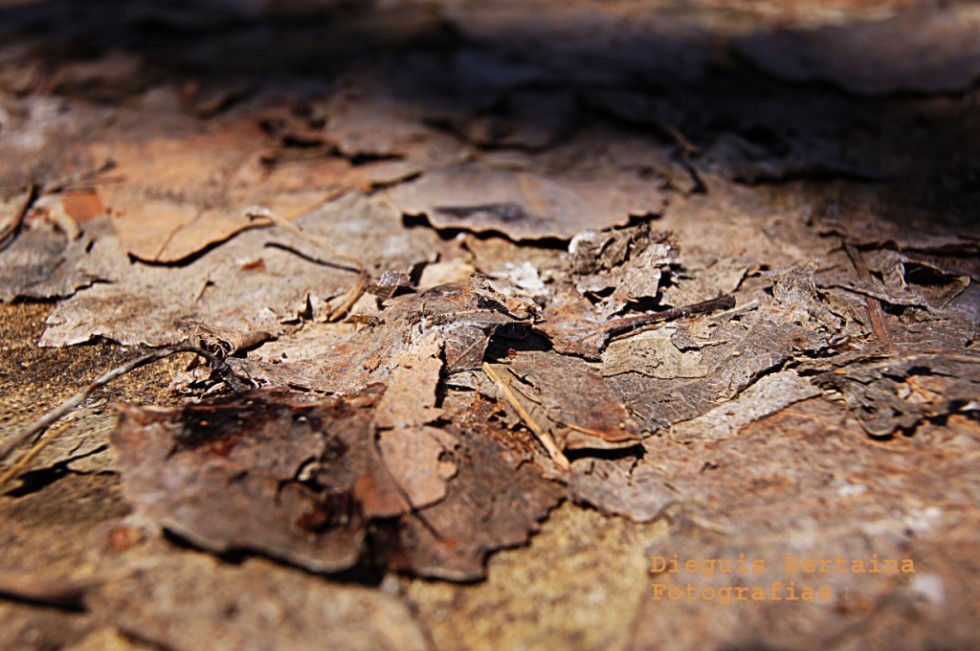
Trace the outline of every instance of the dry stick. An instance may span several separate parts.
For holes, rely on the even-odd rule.
[[[109,371],[92,382],[88,387],[77,393],[30,424],[0,447],[0,461],[5,460],[14,450],[29,439],[42,433],[53,424],[79,406],[95,391],[112,381],[140,367],[182,352],[189,352],[197,354],[208,360],[214,370],[221,375],[230,388],[236,391],[247,390],[249,387],[235,376],[227,363],[207,351],[197,347],[188,345],[179,345],[155,350]],[[0,476],[0,487],[19,473],[40,449],[32,449]],[[42,447],[48,443],[39,443],[37,447]]]
[[[689,305],[672,308],[658,312],[617,319],[604,324],[584,338],[601,337],[605,339],[617,339],[634,335],[654,327],[663,322],[698,314],[705,314],[719,310],[732,309],[735,305],[735,299],[731,294],[702,302]]]
[[[14,239],[22,226],[31,207],[37,199],[40,193],[40,186],[36,183],[30,183],[24,200],[19,207],[13,218],[0,232],[0,251],[4,250]]]
[[[869,295],[865,295],[865,299],[873,332],[880,343],[886,351],[890,351],[892,346],[891,336],[884,318],[880,300]],[[844,246],[846,252],[855,268],[861,281],[870,285],[870,272],[860,251],[855,247],[845,241]]]
[[[698,155],[700,151],[699,147],[690,142],[678,128],[669,123],[658,120],[657,124],[661,129],[672,137],[682,148],[686,156],[691,157]]]
[[[344,299],[337,308],[331,310],[327,317],[328,322],[334,322],[338,321],[350,311],[364,293],[368,285],[370,277],[367,271],[363,268],[358,271],[358,279],[354,285],[345,293]]]
[[[510,383],[499,376],[488,363],[484,362],[483,367],[485,372],[498,387],[506,400],[514,409],[522,420],[545,448],[554,462],[563,470],[570,470],[570,464],[567,458],[559,448],[551,435],[541,427],[520,403],[510,388]]]

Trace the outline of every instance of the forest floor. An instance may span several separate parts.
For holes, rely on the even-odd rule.
[[[107,2],[0,0],[0,640],[3,649],[967,649],[980,637],[980,400],[980,10],[975,3],[910,0],[363,2],[243,0]],[[31,423],[88,387],[65,416],[28,432]],[[136,368],[104,383],[96,378],[143,356]]]

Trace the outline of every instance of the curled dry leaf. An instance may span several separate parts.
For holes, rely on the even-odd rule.
[[[845,403],[870,436],[886,437],[898,430],[910,431],[925,419],[943,418],[960,410],[977,411],[977,398],[980,394],[980,354],[921,353],[900,357],[889,357],[864,363],[852,363],[843,368],[825,372],[815,379],[821,387],[841,392]]]
[[[850,278],[849,269],[839,269],[821,278],[821,284],[830,285],[879,299],[891,305],[916,307],[929,311],[937,311],[945,308],[971,284],[970,272],[975,271],[980,276],[980,269],[974,270],[949,256],[934,260],[930,257],[886,249],[874,249],[860,254],[870,273],[866,278]]]
[[[574,278],[577,289],[585,295],[603,296],[594,309],[601,317],[607,318],[622,311],[628,303],[643,300],[653,300],[659,295],[663,272],[676,256],[677,252],[670,242],[667,234],[651,234],[647,223],[627,229],[598,232],[585,230],[574,237],[569,246],[570,262],[573,270],[580,275]]]
[[[230,351],[253,346],[266,339],[283,334],[310,311],[315,319],[328,310],[330,301],[347,293],[359,281],[356,273],[288,230],[271,227],[248,230],[220,247],[181,266],[150,265],[128,259],[113,235],[103,233],[78,269],[94,266],[101,271],[99,277],[114,281],[96,285],[59,304],[48,318],[48,327],[41,339],[42,346],[60,346],[87,341],[97,335],[126,344],[168,345],[187,339],[203,339]],[[402,228],[394,211],[368,198],[349,194],[296,221],[306,233],[342,246],[364,250],[363,264],[371,270],[407,269],[427,259],[435,234]],[[96,233],[88,224],[85,232]]]
[[[680,328],[667,340],[667,331],[637,337],[627,342],[613,342],[603,356],[603,372],[628,408],[650,432],[704,415],[719,405],[735,398],[761,378],[797,355],[814,354],[832,347],[832,341],[846,334],[863,334],[862,324],[845,311],[843,317],[832,310],[841,310],[815,287],[812,267],[794,267],[776,276],[771,298],[760,295],[758,309],[735,310],[704,318],[696,329]]]

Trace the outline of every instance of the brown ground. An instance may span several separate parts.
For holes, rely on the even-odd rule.
[[[256,554],[207,552],[134,508],[123,493],[119,464],[108,444],[119,404],[177,406],[187,399],[170,385],[189,365],[184,355],[137,370],[94,396],[45,435],[52,441],[0,495],[0,647],[7,649],[389,648],[394,649],[864,649],[970,648],[980,636],[979,430],[976,404],[955,391],[977,386],[977,230],[980,201],[980,116],[974,48],[927,72],[820,70],[801,79],[742,55],[725,54],[729,40],[779,26],[813,28],[880,20],[908,7],[927,13],[934,3],[903,0],[813,2],[798,0],[750,3],[571,3],[606,16],[646,17],[660,36],[676,28],[679,41],[725,61],[700,81],[662,91],[689,112],[704,104],[704,116],[667,114],[658,123],[597,108],[618,129],[650,134],[676,155],[656,162],[656,174],[668,179],[668,207],[651,227],[675,233],[681,258],[693,268],[710,257],[762,256],[774,271],[811,260],[855,274],[839,244],[848,240],[866,255],[912,251],[939,272],[913,289],[949,302],[930,310],[902,294],[874,269],[880,299],[859,294],[862,328],[841,349],[896,362],[890,380],[903,399],[930,406],[909,424],[905,412],[869,415],[826,387],[753,413],[754,398],[731,402],[734,433],[705,418],[708,408],[645,439],[643,463],[624,471],[624,459],[600,457],[583,477],[629,472],[629,498],[606,500],[594,486],[560,503],[526,545],[490,554],[485,580],[463,583],[357,569],[324,576]],[[479,3],[444,2],[423,10],[411,2],[330,23],[331,39],[317,35],[315,3],[266,3],[289,17],[255,32],[196,13],[185,30],[180,13],[162,15],[139,35],[114,34],[130,17],[79,17],[77,30],[102,29],[87,46],[68,20],[51,20],[36,36],[21,11],[32,5],[58,12],[73,4],[23,1],[1,2],[23,49],[5,48],[0,78],[4,101],[51,94],[86,106],[124,108],[134,130],[159,119],[180,135],[189,113],[210,120],[209,92],[248,120],[254,105],[239,105],[235,89],[244,81],[303,73],[319,57],[342,69],[378,47],[397,62],[400,52],[451,50],[476,38],[521,50],[520,30],[537,26],[521,4],[501,3],[499,13],[478,11]],[[68,347],[39,347],[49,316],[71,303],[54,297],[20,297],[0,304],[0,441],[137,352],[141,332],[124,324],[132,314],[80,317],[82,328],[115,335]],[[413,246],[438,250],[449,274],[485,269],[497,255],[556,269],[564,242],[514,243],[499,226],[488,237],[409,221],[391,226]],[[776,581],[829,591],[819,603],[762,598],[729,604],[688,598],[656,600],[654,583],[716,593],[741,586],[771,588]],[[68,69],[68,64],[120,48],[135,53],[147,65],[136,79]],[[330,153],[346,175],[342,191],[405,181],[376,161]],[[845,377],[852,367],[801,352],[808,344],[772,337],[772,349],[793,349],[777,370]],[[473,147],[481,131],[448,108],[442,113],[409,97],[404,104]],[[850,562],[874,557],[914,561],[915,572],[854,573]],[[170,122],[148,98],[156,87],[183,92],[182,117]],[[786,558],[843,558],[849,565],[799,576],[785,569]],[[705,572],[704,562],[740,558],[765,560],[764,573]],[[712,137],[734,130],[760,154],[733,159]],[[446,155],[441,141],[421,155],[407,146],[403,161],[426,171]],[[651,557],[670,558],[700,562],[694,572],[651,573]],[[673,287],[699,299],[717,295],[709,273]],[[767,270],[754,267],[737,290],[767,299]],[[613,40],[605,48],[575,40],[585,54],[617,61],[618,48],[645,47]],[[217,254],[242,224],[232,223],[201,235]],[[158,242],[136,229],[127,242],[136,258]],[[155,270],[186,270],[179,253],[161,253]],[[898,363],[919,354],[936,356],[934,373]],[[780,120],[817,127],[781,142]],[[980,18],[955,1],[946,8],[980,31]],[[706,150],[677,165],[685,136]],[[565,3],[544,3],[536,10],[558,22]],[[653,339],[635,339],[609,349],[624,356]],[[305,202],[304,190],[285,183],[273,192]],[[707,195],[691,190],[690,168],[711,186]],[[665,495],[654,518],[643,512],[656,490]],[[19,164],[0,162],[4,181],[18,180]],[[875,417],[888,421],[888,435],[869,436]],[[830,236],[810,220],[835,228],[838,217],[847,233]],[[230,328],[225,340],[240,344],[247,329]],[[367,260],[376,255],[369,234],[360,240]],[[560,59],[564,50],[547,46],[541,58]],[[744,127],[757,115],[774,129]],[[58,177],[39,164],[35,181]],[[215,29],[216,52],[200,49]],[[453,17],[455,33],[447,36],[442,14]],[[884,342],[874,303],[893,342]],[[348,277],[327,277],[340,293]],[[547,465],[539,449],[528,463]],[[847,50],[823,51],[824,62]],[[157,304],[144,318],[167,312]]]

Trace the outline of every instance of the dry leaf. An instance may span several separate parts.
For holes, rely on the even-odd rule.
[[[439,229],[454,228],[481,232],[490,231],[502,233],[515,240],[554,238],[569,239],[582,230],[606,228],[615,225],[625,225],[631,216],[643,216],[662,212],[665,200],[655,183],[630,172],[613,173],[603,177],[573,178],[543,175],[533,171],[517,171],[470,164],[428,172],[417,181],[397,187],[390,192],[391,201],[404,213],[426,216]]]
[[[85,236],[72,240],[51,223],[30,219],[0,256],[0,300],[9,301],[19,298],[45,299],[70,296],[96,282],[116,278],[116,271],[101,257],[111,239],[111,228],[106,222],[92,223],[86,227]]]
[[[149,265],[128,260],[111,237],[100,239],[86,264],[104,265],[106,271],[100,276],[115,281],[90,288],[58,306],[48,319],[48,327],[41,340],[42,345],[59,346],[83,342],[97,335],[127,344],[165,345],[199,337],[228,351],[250,346],[283,333],[310,311],[315,318],[329,307],[328,302],[346,293],[357,281],[357,274],[330,259],[330,254],[279,228],[251,229],[212,252],[180,267]],[[310,235],[364,250],[363,264],[372,271],[390,265],[397,269],[410,268],[432,254],[427,250],[435,235],[421,231],[405,231],[397,221],[397,216],[375,201],[352,195],[330,204],[297,222]]]
[[[174,411],[130,408],[124,412],[111,442],[118,455],[125,496],[142,515],[197,545],[214,551],[251,550],[320,572],[334,572],[365,564],[443,578],[470,580],[483,576],[485,555],[498,548],[523,543],[559,497],[560,490],[530,468],[509,466],[491,439],[455,428],[410,427],[383,431],[378,444],[373,419],[383,388],[376,384],[355,398],[319,400],[295,394],[260,392],[194,404]]]
[[[234,360],[235,368],[250,379],[274,385],[289,385],[338,393],[355,392],[374,382],[387,382],[399,364],[394,361],[401,353],[411,356],[420,354],[414,347],[424,340],[435,346],[441,343],[445,376],[481,368],[485,351],[492,337],[520,339],[530,332],[530,323],[510,313],[505,305],[506,299],[477,279],[468,282],[440,285],[414,295],[395,296],[383,313],[383,321],[375,325],[368,324],[358,332],[320,342],[307,340],[298,342],[295,352],[280,344],[275,349],[287,354],[287,359],[275,364],[266,361]],[[288,357],[297,357],[301,361],[289,362]]]
[[[265,135],[254,121],[240,120],[214,124],[208,128],[189,126],[190,133],[183,133],[176,137],[125,140],[94,146],[92,157],[96,159],[112,159],[115,164],[111,175],[103,178],[97,186],[101,199],[111,212],[122,245],[128,253],[141,260],[153,262],[173,262],[182,260],[208,246],[224,241],[251,224],[246,211],[253,206],[261,206],[284,218],[293,219],[352,189],[368,189],[368,180],[345,160],[324,156],[307,160],[264,161],[268,145]]]
[[[637,428],[631,417],[595,368],[577,358],[538,351],[527,351],[508,356],[502,363],[488,365],[504,395],[536,435],[550,437],[560,450],[621,448],[636,445],[639,440]]]
[[[436,336],[430,335],[409,348],[394,356],[390,362],[391,372],[386,392],[378,407],[375,421],[380,428],[402,428],[428,423],[438,418],[441,412],[436,406],[437,398],[436,392],[440,381],[443,364],[442,358],[444,343]]]
[[[456,439],[442,430],[431,427],[419,426],[380,431],[378,444],[385,466],[404,492],[413,508],[420,509],[440,501],[446,494],[446,481],[456,474],[456,465],[451,459],[451,453],[456,445]]]

